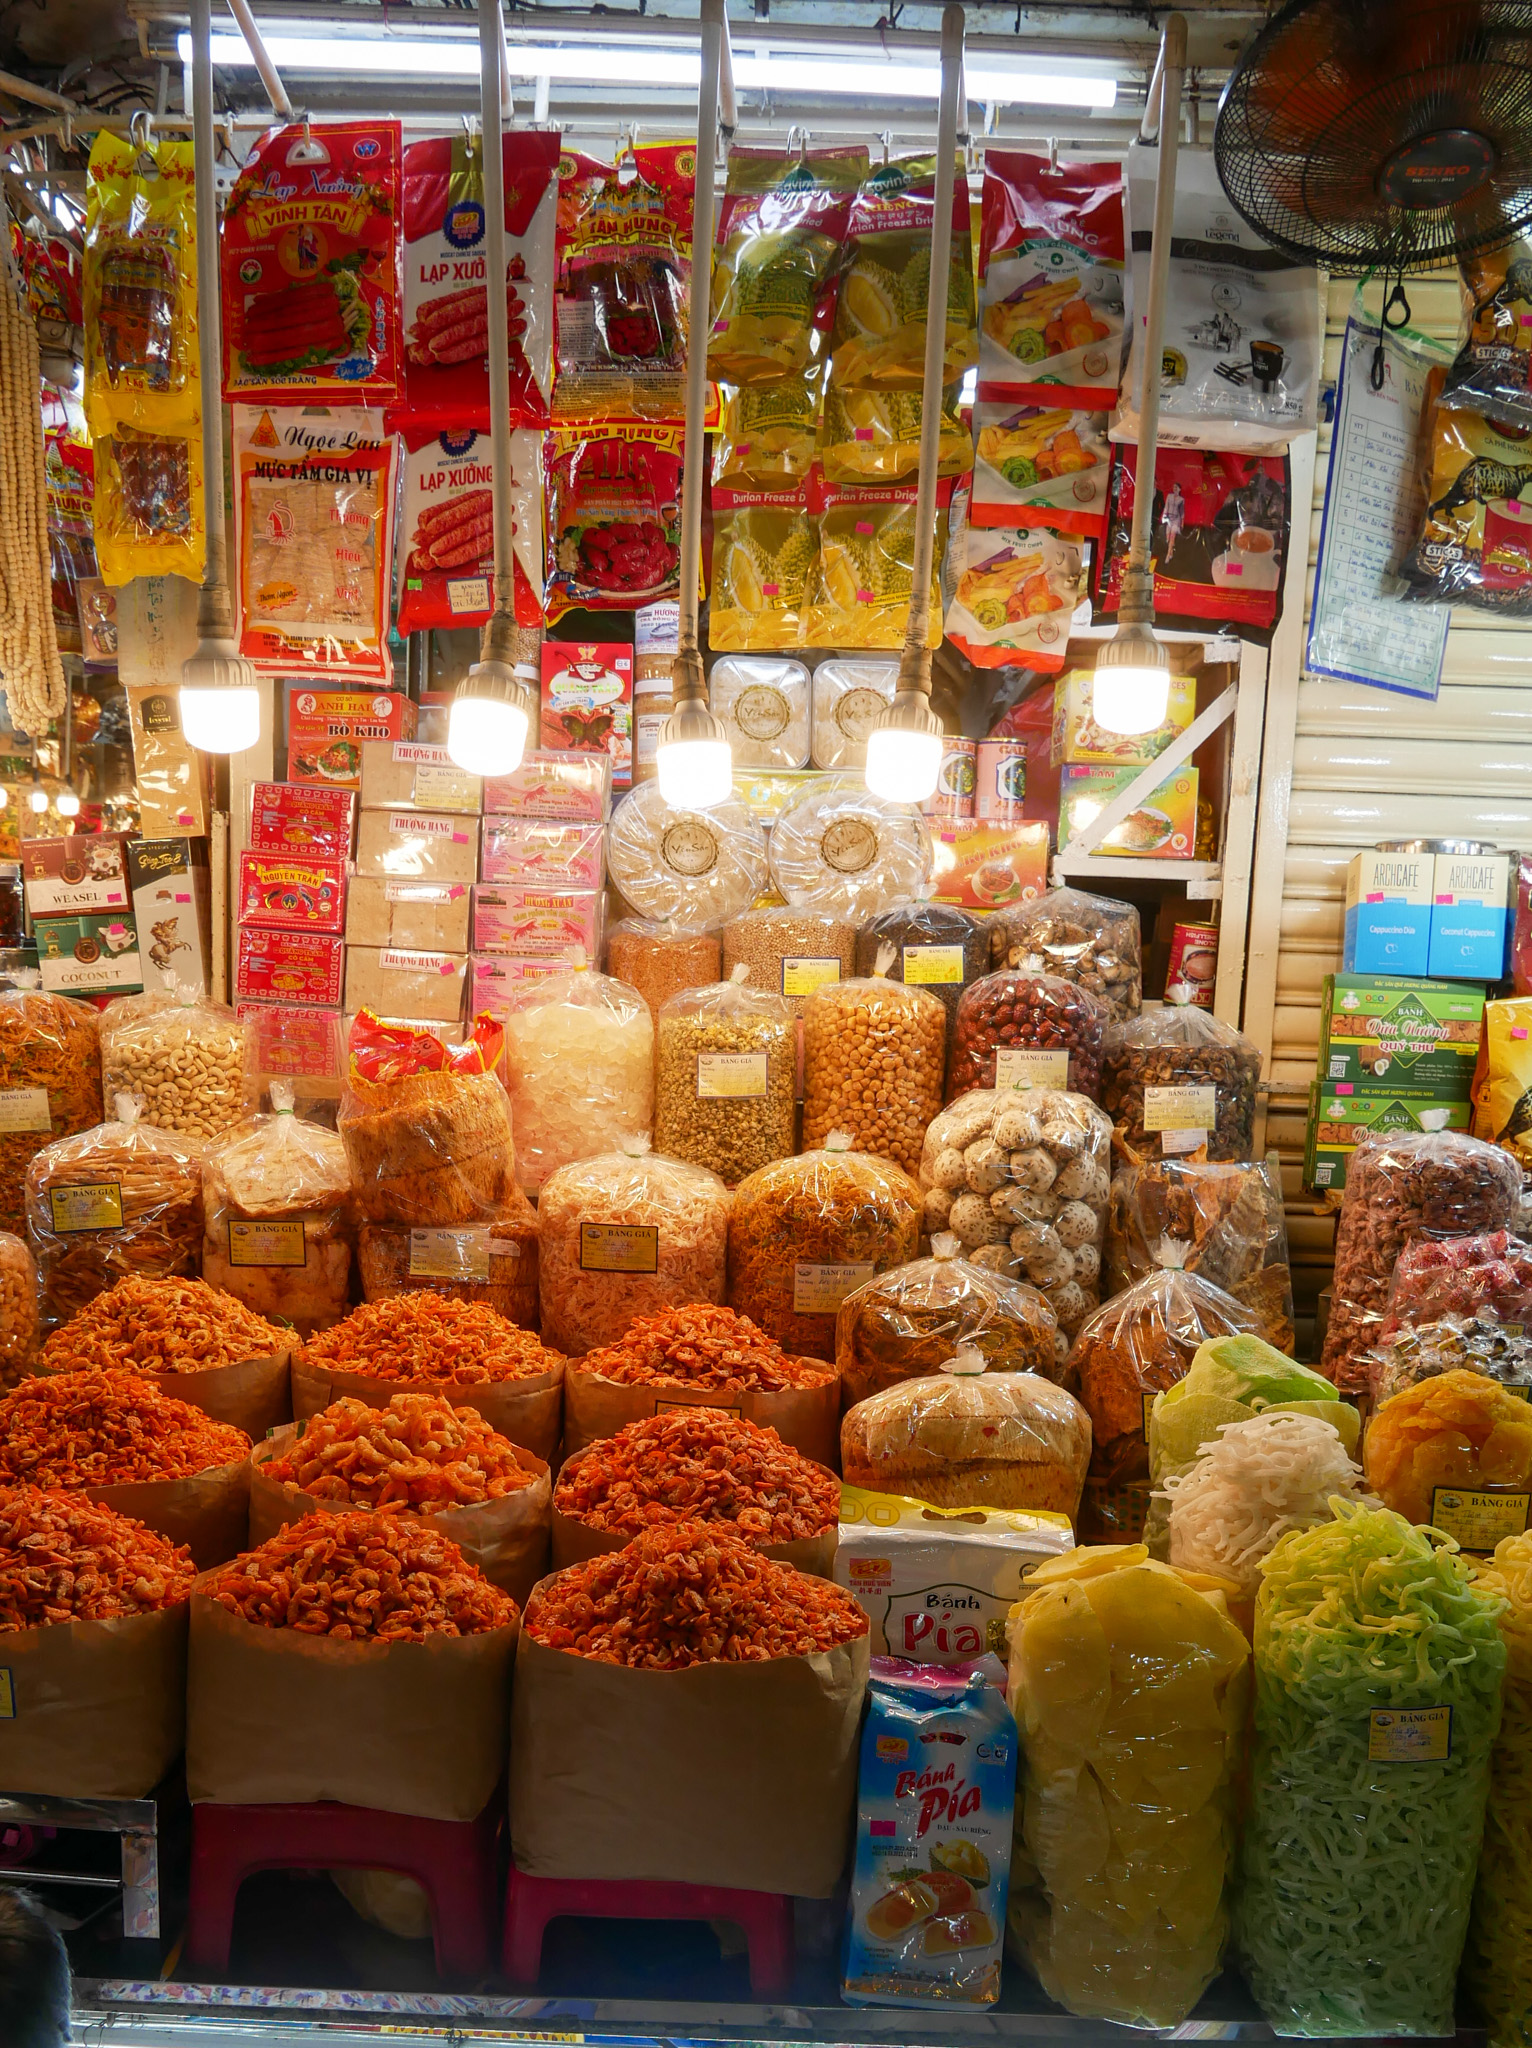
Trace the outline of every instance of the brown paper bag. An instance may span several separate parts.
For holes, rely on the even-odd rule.
[[[293,1416],[302,1422],[343,1396],[355,1397],[374,1407],[386,1407],[394,1394],[408,1391],[441,1395],[456,1406],[472,1407],[498,1432],[544,1461],[554,1460],[561,1431],[564,1375],[562,1369],[510,1381],[459,1383],[385,1380],[359,1373],[307,1363],[299,1355],[292,1367]]]
[[[693,1882],[825,1898],[833,1892],[847,1859],[855,1798],[858,1729],[869,1661],[868,1637],[832,1651],[755,1663],[723,1663],[670,1672],[635,1670],[547,1648],[523,1632],[519,1643],[513,1703],[510,1778],[512,1853],[520,1871],[545,1877]]]
[[[184,1601],[157,1613],[105,1621],[72,1621],[0,1635],[0,1785],[7,1791],[77,1799],[146,1797],[167,1773],[184,1747],[188,1604]]]
[[[183,1478],[117,1483],[85,1488],[86,1497],[132,1517],[176,1543],[188,1546],[199,1569],[207,1569],[239,1554],[245,1546],[248,1517],[249,1466],[245,1459]]]
[[[498,1499],[417,1513],[419,1519],[437,1528],[460,1548],[466,1560],[523,1606],[534,1584],[549,1569],[551,1481],[547,1462],[514,1445],[521,1468],[536,1475],[531,1485]],[[299,1426],[290,1424],[256,1447],[249,1465],[248,1543],[252,1549],[309,1512],[345,1512],[350,1503],[314,1497],[295,1484],[272,1479],[265,1468],[298,1438]]]
[[[165,1394],[184,1401],[214,1419],[239,1427],[256,1442],[265,1436],[268,1430],[292,1419],[289,1379],[293,1347],[285,1347],[273,1355],[190,1372],[158,1370],[148,1365],[128,1367],[155,1382]],[[34,1369],[39,1376],[50,1376],[59,1369],[38,1362]]]
[[[187,1700],[187,1786],[192,1801],[266,1803],[332,1801],[445,1820],[468,1821],[482,1811],[504,1770],[508,1697],[518,1624],[473,1637],[435,1636],[422,1643],[354,1642],[256,1626],[227,1611],[199,1589],[192,1594]]]
[[[554,1571],[624,1547],[633,1536],[589,1527],[582,1519],[552,1510],[552,1567]],[[833,1527],[815,1536],[762,1547],[762,1554],[815,1577],[832,1579],[838,1531]]]
[[[566,1461],[592,1442],[614,1434],[630,1422],[683,1406],[714,1407],[776,1431],[783,1441],[832,1470],[839,1471],[839,1379],[832,1374],[820,1385],[774,1392],[746,1390],[721,1396],[680,1383],[630,1383],[611,1381],[571,1360],[565,1369],[564,1454]]]

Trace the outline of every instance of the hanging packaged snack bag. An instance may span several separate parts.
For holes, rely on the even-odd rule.
[[[922,381],[937,164],[931,155],[890,160],[872,169],[854,196],[848,227],[849,257],[841,276],[832,335],[832,382],[845,388],[886,387],[919,391]],[[961,163],[952,190],[953,235],[946,315],[943,382],[957,381],[978,361],[978,343],[967,186]]]
[[[400,425],[403,444],[402,541],[397,628],[401,636],[420,630],[483,625],[492,610],[494,565],[492,443],[487,431],[419,423],[407,417]],[[533,628],[542,622],[542,434],[522,428],[511,435],[513,528],[512,563],[516,623]]]
[[[712,485],[739,490],[775,490],[807,479],[814,463],[822,376],[816,371],[805,377],[784,378],[768,384],[749,385],[724,393],[720,429],[714,441]]]
[[[850,144],[815,151],[736,147],[730,153],[712,276],[712,323],[707,347],[710,375],[741,386],[800,374],[822,350],[835,264],[848,229],[853,198],[870,171],[866,146]]]
[[[683,414],[696,145],[689,142],[641,145],[624,152],[613,169],[570,151],[559,160],[559,239],[556,301],[558,374],[554,411],[557,417],[680,419]]]
[[[819,556],[811,587],[806,645],[846,649],[898,649],[903,643],[913,586],[916,484],[864,486],[830,484],[816,474],[809,499],[819,525]],[[934,546],[927,646],[938,647],[942,633],[942,609],[938,570],[945,547],[952,481],[944,478],[937,483],[937,529]]]
[[[1125,284],[1122,168],[1109,162],[1057,163],[1019,151],[988,151],[985,158],[979,280],[980,328],[979,393],[986,399],[1106,410],[1115,401],[1122,346]]]
[[[258,142],[235,183],[223,216],[222,298],[225,339],[224,393],[231,401],[247,396],[295,402],[342,393],[352,403],[385,404],[400,396],[400,339],[397,231],[400,212],[400,130],[398,122],[372,120],[283,127],[270,131]]]
[[[148,137],[139,142],[100,131],[92,146],[88,171],[84,274],[85,406],[93,434],[102,435],[121,422],[144,428],[191,429],[200,417],[195,198],[191,142]]]
[[[1097,538],[1106,530],[1111,452],[1104,414],[1033,405],[981,401],[975,408],[973,523],[1008,528],[1040,525]]]
[[[143,433],[123,424],[95,441],[94,537],[101,577],[108,586],[121,587],[140,577],[179,576],[195,582],[201,580],[205,558],[201,429],[185,434]]]
[[[405,400],[417,420],[427,413],[450,424],[489,404],[485,221],[482,150],[478,136],[459,134],[412,143],[403,153],[403,303]],[[517,131],[503,136],[510,394],[512,418],[545,425],[552,391],[554,337],[552,304],[557,200],[558,137],[551,132]]]
[[[1523,236],[1505,246],[1463,257],[1459,267],[1467,335],[1447,374],[1439,402],[1444,408],[1477,412],[1504,429],[1532,429],[1532,241]]]
[[[979,668],[1021,666],[1040,671],[1063,669],[1073,613],[1086,595],[1086,550],[1079,538],[1038,527],[1007,529],[975,527],[970,520],[968,487],[960,485],[954,494],[946,580],[950,593],[944,624],[947,637]]]
[[[81,632],[77,594],[81,586],[99,575],[93,537],[94,505],[94,461],[91,448],[75,436],[61,412],[57,424],[45,424],[45,465],[47,496],[50,585],[55,631],[61,652],[81,652]]]
[[[1424,437],[1425,510],[1418,538],[1401,565],[1406,596],[1428,602],[1460,603],[1513,616],[1532,615],[1532,429],[1503,429],[1477,412],[1428,405]]]
[[[258,663],[290,672],[360,675],[386,683],[392,674],[387,646],[396,446],[380,411],[359,407],[282,409],[237,405],[233,410],[234,501],[241,607],[241,651]]]
[[[709,640],[714,651],[783,651],[803,644],[810,584],[818,552],[808,484],[776,492],[751,492],[713,488],[712,582],[710,591]]]
[[[681,430],[676,426],[617,420],[592,428],[557,428],[547,437],[548,535],[547,615],[551,623],[572,607],[628,610],[677,595],[679,589]]]
[[[918,468],[923,398],[917,391],[844,389],[833,384],[827,388],[818,438],[819,457],[826,477],[833,482],[895,481],[914,476]],[[938,443],[938,475],[960,477],[972,464],[972,439],[957,410],[959,386],[944,392]]]

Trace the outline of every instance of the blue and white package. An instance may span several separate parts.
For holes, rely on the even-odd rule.
[[[941,1667],[876,1656],[871,1661],[867,1712],[861,1737],[855,1851],[841,1994],[850,2003],[914,2007],[989,2004],[998,1999],[1013,1827],[1018,1738],[993,1659]]]

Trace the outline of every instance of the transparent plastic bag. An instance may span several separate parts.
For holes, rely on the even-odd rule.
[[[737,147],[730,150],[711,284],[712,320],[707,349],[709,376],[734,384],[770,383],[800,375],[822,351],[825,302],[849,223],[853,197],[868,171],[867,145],[854,143],[812,150]]]
[[[516,1167],[507,1094],[496,1072],[505,1036],[502,1025],[481,1014],[464,1044],[450,1046],[428,1028],[404,1023],[386,1023],[364,1009],[351,1027],[348,1076],[336,1123],[346,1149],[357,1207],[365,1219],[427,1227],[478,1221],[498,1208],[513,1186]]]
[[[647,1137],[633,1137],[620,1149],[565,1166],[544,1180],[538,1206],[540,1281],[544,1342],[568,1356],[578,1356],[619,1339],[635,1321],[666,1309],[697,1303],[723,1303],[730,1195],[719,1177],[705,1169],[649,1152]]]
[[[0,990],[0,1088],[16,1106],[12,1128],[0,1133],[0,1226],[17,1232],[25,1228],[25,1177],[32,1158],[51,1141],[97,1126],[103,1117],[98,1011],[85,1003],[31,989]]]
[[[0,1230],[0,1387],[13,1386],[28,1375],[38,1347],[38,1279],[36,1263],[26,1243],[18,1236]]]
[[[295,1117],[291,1082],[272,1083],[272,1115],[256,1115],[215,1141],[203,1157],[204,1230],[202,1277],[267,1319],[289,1323],[304,1337],[342,1318],[348,1313],[354,1231],[347,1152],[340,1133]]]
[[[797,1015],[816,988],[849,977],[854,969],[856,926],[827,913],[768,906],[752,910],[730,921],[723,930],[723,971],[730,974],[739,964],[749,965],[753,986],[778,991]]]
[[[861,769],[865,764],[867,739],[875,722],[891,701],[897,687],[898,661],[885,658],[833,658],[820,662],[813,674],[811,752],[812,764],[821,769]]]
[[[1092,1418],[1093,1452],[1082,1505],[1080,1533],[1087,1542],[1138,1542],[1148,1517],[1150,1489],[1149,1432],[1154,1397],[1184,1378],[1200,1345],[1211,1338],[1260,1333],[1255,1316],[1232,1297],[1192,1274],[1161,1271],[1109,1300],[1079,1328],[1069,1355],[1064,1383],[1077,1393]]]
[[[648,920],[675,920],[696,928],[715,926],[747,909],[765,887],[767,877],[766,836],[760,823],[746,807],[732,798],[703,810],[674,806],[665,801],[657,780],[634,790],[618,805],[608,830],[608,867],[611,880],[634,911]]]
[[[659,1154],[711,1170],[730,1188],[758,1168],[795,1151],[796,1028],[791,1008],[780,996],[748,985],[749,967],[740,964],[726,981],[673,995],[660,1010],[657,1029],[655,1142]]]
[[[1504,1385],[1527,1388],[1532,1399],[1532,1337],[1523,1326],[1504,1325],[1491,1316],[1447,1314],[1436,1320],[1402,1324],[1386,1337],[1380,1335],[1361,1360],[1373,1414],[1396,1393],[1421,1381],[1455,1371],[1480,1372]]]
[[[1502,1536],[1524,1533],[1532,1500],[1532,1406],[1489,1375],[1461,1370],[1426,1378],[1394,1394],[1369,1420],[1364,1450],[1365,1477],[1384,1504],[1417,1525],[1431,1525],[1457,1540],[1468,1553],[1487,1553]]]
[[[680,990],[705,986],[719,978],[721,949],[718,932],[695,929],[679,923],[665,923],[627,917],[612,927],[608,937],[607,968],[612,977],[638,989],[656,1020],[665,1001]]]
[[[955,1096],[976,1088],[1024,1089],[1032,1085],[1064,1088],[1093,1097],[1099,1089],[1103,1035],[1110,1015],[1106,1005],[1076,984],[1051,975],[1004,971],[990,974],[966,989],[958,1006],[951,1052],[949,1094]]]
[[[1011,1618],[1008,1696],[1022,1736],[1025,1781],[1019,1785],[1009,1918],[1010,1938],[1049,1996],[1075,2014],[1145,2028],[1168,2029],[1184,2021],[1219,1970],[1228,1923],[1225,1893],[1232,1874],[1235,1776],[1242,1762],[1249,1682],[1249,1646],[1229,1617],[1223,1594],[1130,1546],[1101,1553],[1085,1549],[1040,1564]]]
[[[1029,1373],[987,1373],[977,1353],[963,1351],[938,1373],[897,1383],[854,1404],[841,1420],[842,1470],[847,1484],[949,1508],[966,1506],[1041,1510],[1075,1517],[1090,1450],[1090,1425],[1078,1401],[1058,1385]]]
[[[1062,1367],[1070,1338],[1100,1302],[1102,1253],[1109,1188],[1110,1123],[1086,1097],[1060,1090],[1035,1089],[1022,1093],[1011,1090],[976,1090],[956,1100],[934,1119],[927,1132],[920,1166],[924,1228],[929,1232],[950,1231],[960,1239],[966,1257],[1012,1278],[1026,1280],[1043,1292],[1058,1321],[1057,1360]]]
[[[1132,1159],[1154,1153],[1184,1153],[1205,1140],[1208,1160],[1247,1161],[1252,1151],[1257,1083],[1261,1064],[1260,1049],[1243,1033],[1194,1007],[1168,1007],[1109,1026],[1104,1039],[1100,1101],[1114,1122],[1118,1142]]]
[[[1333,1385],[1315,1370],[1295,1361],[1257,1336],[1213,1337],[1198,1348],[1185,1375],[1151,1402],[1148,1436],[1150,1477],[1157,1489],[1192,1467],[1224,1425],[1247,1421],[1257,1414],[1298,1413],[1320,1418],[1334,1430],[1348,1456],[1357,1454],[1361,1418],[1357,1409],[1341,1399]]]
[[[1524,235],[1498,248],[1461,257],[1459,267],[1466,336],[1451,366],[1437,402],[1446,409],[1475,411],[1504,427],[1523,432],[1532,427],[1532,242]]]
[[[810,1149],[823,1143],[832,1129],[848,1133],[857,1149],[889,1159],[912,1175],[918,1171],[926,1129],[941,1107],[947,1015],[939,1001],[925,990],[886,979],[896,949],[885,941],[871,976],[825,985],[810,995],[803,1012],[804,1072],[803,1145]]]
[[[514,1000],[506,1017],[506,1067],[517,1146],[516,1170],[523,1190],[535,1194],[550,1174],[577,1161],[615,1151],[622,1139],[649,1135],[653,1111],[654,1021],[642,996],[624,982],[605,975],[579,971],[532,984]]]
[[[1457,1133],[1413,1133],[1363,1142],[1350,1160],[1336,1235],[1332,1301],[1320,1368],[1345,1392],[1358,1392],[1367,1384],[1364,1354],[1380,1333],[1395,1267],[1406,1245],[1417,1235],[1464,1236],[1514,1227],[1519,1215],[1522,1173],[1518,1162],[1502,1149]]]
[[[808,763],[811,685],[809,670],[797,659],[756,656],[728,656],[715,663],[709,678],[710,707],[727,728],[735,768],[800,769]]]
[[[1385,1340],[1398,1329],[1452,1314],[1482,1314],[1524,1329],[1532,1322],[1532,1250],[1505,1230],[1452,1239],[1417,1238],[1404,1248],[1393,1268],[1388,1305],[1380,1336]]]
[[[1057,1381],[1061,1376],[1055,1316],[1039,1290],[963,1258],[959,1239],[945,1231],[933,1238],[931,1255],[864,1283],[843,1301],[836,1321],[836,1360],[848,1404],[860,1401],[889,1386],[939,1371],[960,1351],[976,1353],[985,1372],[1032,1372]]]
[[[1107,1253],[1109,1285],[1120,1290],[1162,1269],[1193,1272],[1242,1301],[1260,1318],[1263,1338],[1278,1350],[1290,1353],[1294,1344],[1292,1283],[1280,1176],[1275,1154],[1263,1161],[1247,1164],[1155,1159],[1121,1169],[1113,1179]]]
[[[737,1189],[729,1222],[729,1305],[750,1319],[791,1353],[830,1360],[835,1356],[835,1319],[842,1301],[859,1283],[915,1257],[920,1229],[920,1189],[911,1177],[893,1164],[856,1151],[844,1132],[827,1136],[824,1147],[775,1162],[750,1175]]]
[[[899,481],[917,473],[923,401],[918,391],[844,389],[832,382],[826,391],[817,447],[826,479],[839,483]],[[944,391],[938,440],[938,475],[959,476],[972,465],[972,438],[958,411],[959,387]]]
[[[423,1290],[455,1301],[482,1303],[521,1328],[536,1331],[540,1324],[536,1211],[518,1187],[512,1187],[502,1208],[479,1223],[421,1232],[404,1225],[364,1223],[357,1236],[357,1266],[364,1301],[369,1303]]]
[[[1076,983],[1108,1003],[1115,1019],[1138,1013],[1142,995],[1140,915],[1134,906],[1069,887],[1048,890],[1035,900],[998,911],[989,922],[992,967],[1053,975]]]
[[[45,1146],[29,1163],[26,1182],[28,1236],[38,1262],[41,1329],[50,1333],[123,1277],[154,1278],[195,1274],[202,1245],[203,1213],[200,1149],[193,1141],[141,1122],[138,1104],[127,1094],[116,1097],[114,1119]]]
[[[813,782],[800,800],[774,823],[770,844],[770,872],[773,885],[792,907],[826,911],[859,922],[924,889],[932,874],[932,840],[926,821],[910,806],[877,797],[868,790],[860,776],[832,775]]]
[[[857,933],[855,965],[858,976],[871,974],[883,944],[892,944],[896,953],[886,972],[888,980],[922,988],[939,999],[947,1010],[949,1056],[953,1023],[964,989],[988,970],[989,934],[985,922],[952,905],[912,898],[870,918]]]
[[[124,1092],[138,1099],[145,1122],[207,1142],[243,1120],[254,1103],[247,1073],[249,1034],[232,1009],[204,998],[199,984],[182,984],[167,992],[149,992],[117,998],[102,1010],[99,1027],[104,1094],[111,1099]]]
[[[1475,1587],[1506,1602],[1497,1624],[1507,1649],[1502,1718],[1492,1757],[1490,1794],[1461,1984],[1488,2022],[1491,2042],[1513,2044],[1526,2041],[1532,2002],[1532,1531],[1498,1543],[1493,1558],[1477,1568]]]

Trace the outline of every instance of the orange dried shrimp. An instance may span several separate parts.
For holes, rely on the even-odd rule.
[[[630,1667],[670,1670],[717,1662],[760,1661],[829,1650],[867,1634],[869,1623],[856,1601],[842,1589],[767,1558],[715,1524],[689,1521],[647,1531],[623,1548],[560,1572],[531,1596],[525,1623],[528,1634],[546,1647]]]
[[[270,1356],[291,1345],[291,1335],[253,1313],[238,1299],[197,1279],[127,1277],[89,1302],[72,1320],[47,1339],[41,1361],[46,1370],[57,1371],[136,1366],[146,1371],[192,1372]]]
[[[554,1496],[554,1508],[596,1529],[633,1535],[649,1527],[691,1519],[726,1525],[734,1534],[756,1545],[779,1544],[816,1535],[837,1523],[841,1488],[835,1476],[783,1442],[776,1431],[710,1408],[698,1407],[660,1414],[630,1423],[612,1436],[592,1444],[563,1467]]]
[[[616,1344],[586,1353],[579,1369],[621,1383],[672,1380],[711,1390],[742,1386],[758,1391],[778,1391],[817,1384],[834,1375],[834,1369],[815,1360],[791,1356],[748,1318],[726,1307],[693,1304],[637,1320]]]
[[[309,1421],[299,1438],[262,1468],[269,1479],[297,1486],[315,1499],[353,1502],[376,1508],[396,1504],[413,1508],[443,1508],[497,1499],[533,1483],[534,1474],[519,1463],[514,1446],[473,1409],[455,1407],[438,1395],[403,1393],[393,1396],[386,1409],[375,1409],[352,1397],[337,1400]]]
[[[511,1625],[518,1613],[517,1604],[466,1562],[459,1548],[428,1523],[395,1510],[358,1510],[342,1514],[316,1512],[283,1529],[266,1543],[222,1568],[205,1589],[215,1602],[254,1625],[351,1640],[420,1642],[432,1635],[464,1636]]]
[[[0,1482],[66,1489],[186,1477],[244,1460],[251,1450],[250,1438],[236,1426],[214,1421],[190,1404],[165,1394],[154,1380],[126,1369],[76,1371],[27,1379],[0,1400]]]
[[[23,1485],[0,1488],[0,1633],[77,1620],[112,1620],[159,1611],[187,1598],[197,1571],[189,1552],[124,1514],[76,1495]]]
[[[511,1380],[563,1369],[563,1356],[544,1347],[536,1335],[513,1324],[486,1304],[446,1298],[428,1290],[366,1304],[310,1340],[303,1353],[303,1363],[362,1373],[381,1379],[471,1384]]]

